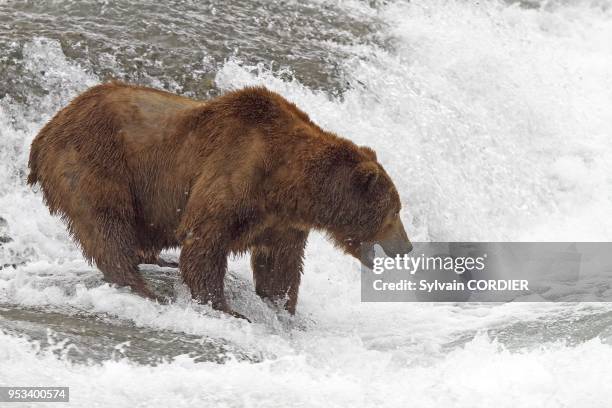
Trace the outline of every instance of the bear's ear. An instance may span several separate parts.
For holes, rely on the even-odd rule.
[[[374,150],[366,146],[361,146],[360,148],[363,153],[369,158],[374,161],[377,161],[377,156]]]
[[[378,180],[379,179],[380,171],[377,165],[373,162],[362,162],[357,165],[352,174],[352,180],[353,184],[359,191],[366,192],[372,191]]]

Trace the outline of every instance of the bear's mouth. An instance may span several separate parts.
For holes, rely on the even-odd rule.
[[[387,240],[383,241],[363,244],[358,258],[362,265],[370,269],[374,268],[375,259],[384,256],[392,258],[396,258],[397,256],[402,257],[409,254],[413,250],[413,246],[410,241],[398,240]],[[377,246],[378,246],[383,251],[377,250]]]
[[[409,239],[401,222],[398,222],[388,234],[388,236],[384,239],[362,244],[358,258],[363,265],[371,270],[374,264],[374,260],[377,256],[376,245],[380,246],[386,257],[394,258],[398,256],[402,257],[409,254],[413,250],[413,246]]]
[[[375,249],[376,243],[366,243],[368,244],[363,244],[360,253],[359,260],[363,266],[369,269],[373,269],[374,265],[374,260],[376,256],[376,252]]]

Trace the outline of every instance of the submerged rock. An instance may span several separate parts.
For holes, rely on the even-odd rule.
[[[49,350],[61,357],[76,363],[95,363],[126,358],[131,361],[141,364],[154,365],[171,360],[181,355],[187,355],[197,362],[208,362],[223,363],[231,359],[256,362],[260,357],[242,350],[223,339],[216,339],[166,330],[138,327],[130,323],[105,316],[81,313],[69,313],[31,309],[0,307],[0,329],[11,334],[23,336],[29,340],[38,342],[42,351]]]
[[[2,246],[2,244],[7,243],[12,241],[12,239],[8,234],[8,223],[4,218],[0,216],[0,246]]]

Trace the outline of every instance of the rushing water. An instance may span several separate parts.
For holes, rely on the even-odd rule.
[[[520,4],[466,1],[184,1],[54,1],[0,2],[0,267],[0,368],[0,385],[70,385],[73,406],[310,406],[609,407],[612,400],[612,307],[606,304],[361,304],[358,265],[315,233],[310,238],[297,316],[291,317],[255,296],[247,258],[232,260],[226,286],[231,304],[254,323],[237,320],[191,302],[174,269],[148,266],[142,270],[157,290],[174,298],[171,305],[159,305],[103,283],[99,272],[84,261],[59,220],[50,216],[38,192],[25,186],[29,145],[40,127],[75,95],[99,81],[118,78],[201,98],[250,84],[263,84],[298,104],[319,124],[359,143],[372,146],[398,186],[404,208],[401,216],[414,240],[612,240],[612,4],[607,1],[525,1]]]

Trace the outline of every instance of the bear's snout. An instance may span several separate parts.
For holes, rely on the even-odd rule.
[[[398,216],[397,220],[385,239],[381,240],[379,244],[383,249],[385,253],[388,257],[393,257],[407,255],[413,250],[413,246],[409,239],[401,221]]]
[[[409,254],[413,250],[413,246],[408,237],[401,221],[398,217],[392,228],[387,233],[385,237],[371,242],[363,243],[358,257],[359,261],[367,268],[372,269],[376,255],[375,245],[377,245],[381,247],[387,257],[394,258],[398,256],[402,257]]]

